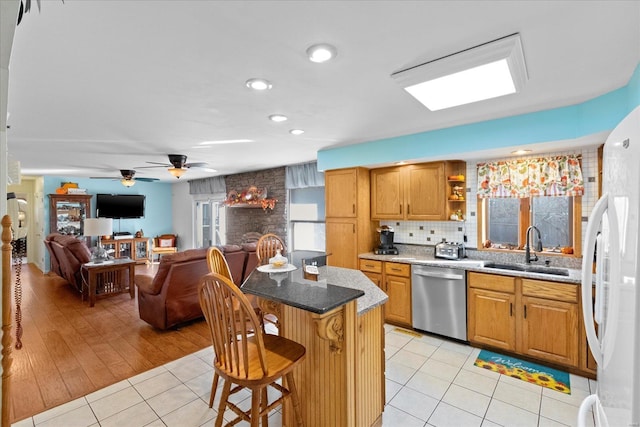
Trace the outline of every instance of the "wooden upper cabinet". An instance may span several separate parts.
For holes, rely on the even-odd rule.
[[[407,208],[405,216],[407,220],[442,220],[446,219],[445,189],[444,162],[410,165],[406,170],[405,200]]]
[[[391,168],[371,169],[371,213],[372,219],[398,219],[403,218],[404,210],[404,184],[403,173],[404,169],[401,167],[393,167]]]
[[[371,213],[372,219],[379,220],[393,219],[408,220],[446,220],[446,199],[445,162],[433,162],[406,166],[375,169],[371,171]]]
[[[354,168],[350,169],[331,170],[325,172],[325,189],[326,211],[326,217],[345,218],[355,218],[358,214],[357,210],[358,198],[358,169]]]

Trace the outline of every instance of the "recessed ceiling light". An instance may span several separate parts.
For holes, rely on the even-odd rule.
[[[392,76],[407,92],[432,111],[439,110],[515,93],[521,90],[528,78],[526,71],[521,41],[519,34],[509,36],[395,73]]]
[[[268,81],[264,79],[258,78],[253,78],[246,81],[246,86],[251,89],[258,91],[260,91],[267,90],[272,88],[272,84]]]
[[[532,152],[532,150],[528,149],[519,149],[521,150],[516,150],[511,152],[511,154],[518,155],[522,155],[527,154]]]
[[[249,139],[231,139],[227,140],[220,140],[204,141],[199,143],[198,145],[203,146],[212,145],[227,144],[242,143],[253,142],[253,140]]]
[[[316,44],[309,47],[306,52],[309,58],[312,62],[321,63],[328,61],[332,59],[337,55],[337,51],[335,47],[331,45],[322,43],[324,44]]]
[[[269,116],[269,119],[275,122],[283,122],[289,119],[285,116],[280,114],[274,114]]]
[[[304,133],[305,131],[301,129],[291,129],[289,132],[293,135],[300,135]]]

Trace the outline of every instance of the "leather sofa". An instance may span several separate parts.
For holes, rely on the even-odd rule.
[[[91,253],[84,240],[80,240],[73,236],[56,233],[52,233],[45,237],[44,243],[49,252],[51,263],[51,271],[68,281],[72,286],[80,292],[82,292],[82,285],[81,268],[84,263],[90,262],[91,258]]]
[[[209,272],[206,258],[208,249],[192,249],[162,256],[155,274],[135,274],[135,283],[138,288],[138,305],[140,318],[155,327],[162,330],[174,327],[182,323],[197,319],[203,316],[199,303],[197,292],[200,278]],[[235,283],[240,286],[257,265],[257,260],[254,243],[241,246],[235,245],[225,245],[219,247],[223,253],[228,264]]]

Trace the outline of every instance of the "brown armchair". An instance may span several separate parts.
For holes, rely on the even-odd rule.
[[[155,327],[164,330],[185,322],[199,318],[203,316],[198,299],[198,284],[202,276],[209,273],[207,262],[207,248],[193,249],[163,256],[161,259],[155,276],[144,274],[136,274],[135,281],[138,288],[138,305],[140,318]]]
[[[162,255],[175,253],[178,252],[177,245],[177,234],[163,234],[153,238],[151,256],[153,262],[157,253],[158,257],[158,261]]]

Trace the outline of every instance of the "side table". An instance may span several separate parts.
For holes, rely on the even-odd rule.
[[[88,295],[89,306],[94,307],[97,296],[107,296],[121,293],[128,289],[132,300],[135,296],[135,286],[134,282],[136,262],[130,259],[121,258],[97,263],[90,262],[82,265],[81,273],[83,282],[82,293],[83,301],[85,294],[85,288]],[[128,281],[126,280],[128,272]]]

